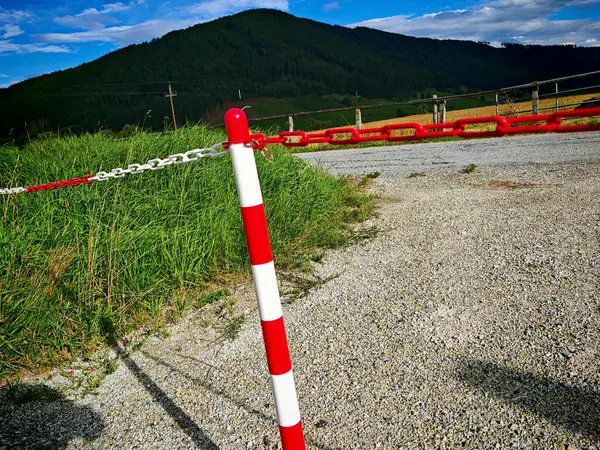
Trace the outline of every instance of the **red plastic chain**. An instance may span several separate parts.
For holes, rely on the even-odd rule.
[[[95,181],[90,179],[94,175],[90,174],[82,177],[76,177],[66,180],[65,180],[43,184],[38,184],[30,186],[24,186],[25,192],[33,192],[49,190],[60,188],[73,187],[78,186],[81,184],[91,184]]]
[[[373,142],[377,141],[398,142],[417,141],[425,139],[451,137],[471,138],[494,137],[517,134],[559,132],[557,133],[600,130],[600,124],[587,124],[566,126],[562,124],[563,118],[580,118],[600,116],[600,107],[583,109],[562,111],[551,114],[513,117],[492,116],[486,117],[460,119],[454,122],[431,124],[408,123],[390,124],[377,128],[358,129],[351,127],[328,129],[323,132],[309,133],[301,131],[283,132],[274,137],[267,137],[262,134],[251,135],[248,144],[252,144],[254,149],[260,150],[271,144],[278,144],[288,147],[304,147],[311,144],[322,143],[334,145],[352,145],[364,142]],[[467,126],[478,124],[495,124],[495,130],[487,131],[468,131]],[[413,134],[405,136],[393,135],[395,130],[414,129]]]

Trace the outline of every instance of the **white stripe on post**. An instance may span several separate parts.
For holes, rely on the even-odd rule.
[[[263,299],[259,304],[260,320],[267,321],[275,320],[282,316],[282,311],[278,286],[273,261],[260,265],[252,265],[253,278],[255,281],[255,289],[257,298]]]
[[[272,384],[276,405],[278,419],[279,425],[288,427],[296,425],[300,420],[300,415],[292,369],[288,373],[281,375],[272,375]]]
[[[245,148],[244,144],[231,144],[229,149],[232,156],[232,161],[240,203],[242,207],[254,206],[263,203],[256,167],[254,156],[252,149]]]
[[[224,115],[238,193],[240,200],[243,223],[258,303],[268,366],[272,381],[272,385],[283,450],[305,450],[305,444],[291,363],[283,319],[278,287],[273,262],[264,209],[254,155],[251,145],[244,145],[251,139],[246,117],[241,109],[231,109]]]

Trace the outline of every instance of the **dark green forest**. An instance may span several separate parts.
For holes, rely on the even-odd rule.
[[[77,67],[30,79],[0,91],[0,136],[5,137],[68,128],[75,132],[103,128],[119,130],[129,123],[162,130],[171,115],[169,101],[164,95],[169,79],[177,93],[175,104],[178,123],[199,121],[218,122],[225,108],[238,103],[238,88],[245,100],[304,98],[337,95],[390,100],[414,99],[423,92],[434,90],[450,93],[473,92],[600,69],[600,48],[583,48],[571,46],[527,46],[507,43],[503,48],[495,48],[483,43],[410,37],[366,28],[351,29],[298,18],[280,11],[256,9],[170,33],[151,42],[129,46]]]

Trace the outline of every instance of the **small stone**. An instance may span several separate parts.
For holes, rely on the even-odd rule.
[[[324,420],[320,419],[315,425],[316,428],[323,428],[327,426],[328,424],[328,422]]]

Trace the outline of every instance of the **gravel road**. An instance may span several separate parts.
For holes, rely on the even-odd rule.
[[[307,161],[318,162],[332,172],[338,174],[361,174],[380,170],[383,176],[394,174],[408,174],[414,171],[426,171],[442,168],[459,169],[471,163],[483,166],[502,166],[518,164],[541,164],[591,162],[598,162],[600,147],[600,132],[547,134],[484,139],[389,146],[348,151],[340,150],[300,154],[299,156]]]
[[[564,147],[564,136],[511,138],[506,140],[459,142],[384,149],[387,160],[362,169],[350,164],[357,155],[378,150],[331,152],[341,162],[334,170],[380,170],[385,175],[375,180],[372,189],[380,195],[381,214],[371,222],[381,230],[376,236],[353,247],[329,252],[315,268],[317,276],[330,280],[311,290],[306,297],[283,306],[308,447],[316,449],[438,449],[465,448],[600,449],[600,161],[598,133],[566,139],[588,145]],[[0,405],[0,448],[166,448],[238,449],[277,448],[278,434],[252,286],[242,283],[234,288],[235,312],[249,317],[236,340],[219,341],[218,318],[226,309],[215,305],[192,314],[172,329],[168,337],[152,336],[139,350],[123,357],[116,372],[108,376],[94,395],[45,403],[35,402],[20,406]],[[413,166],[392,158],[393,153],[422,158]],[[475,174],[464,174],[456,169],[469,162],[479,165]],[[501,165],[502,155],[493,152],[492,147],[512,149]],[[407,178],[406,173],[417,170],[427,173],[425,177]],[[545,144],[534,151],[524,144],[531,141]],[[444,166],[427,164],[437,160],[451,162]],[[546,154],[552,164],[540,163]]]

